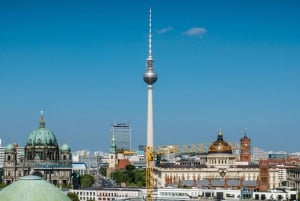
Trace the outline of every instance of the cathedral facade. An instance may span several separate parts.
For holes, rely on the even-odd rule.
[[[58,142],[53,132],[46,128],[44,118],[42,113],[41,115],[39,125],[39,127],[33,130],[30,134],[24,148],[24,152],[18,152],[18,144],[10,144],[6,146],[4,157],[3,174],[3,180],[7,185],[19,179],[20,177],[28,175],[36,175],[41,177],[57,186],[69,185],[71,184],[72,162],[72,156],[70,147],[66,144],[59,146]]]

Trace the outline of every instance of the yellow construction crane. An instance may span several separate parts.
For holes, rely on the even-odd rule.
[[[124,152],[120,152],[124,155],[134,155],[138,152],[135,151],[127,150],[122,151]]]
[[[153,147],[147,146],[146,149],[146,200],[148,201],[152,201],[153,199],[154,181],[153,169],[154,167],[154,156]]]
[[[208,150],[208,145],[204,144],[192,144],[190,145],[184,144],[182,145],[172,145],[158,146],[158,148],[156,152],[164,155],[171,154],[186,154],[195,153],[199,154],[202,153],[206,153]]]

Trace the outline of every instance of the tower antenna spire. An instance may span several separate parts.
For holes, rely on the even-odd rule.
[[[152,60],[152,11],[150,7],[149,14],[149,40],[148,44],[149,42],[148,53],[148,59],[146,60]]]

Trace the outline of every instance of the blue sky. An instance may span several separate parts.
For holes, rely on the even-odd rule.
[[[47,127],[54,132],[60,144],[68,143],[73,150],[84,149],[108,151],[110,143],[109,129],[113,121],[130,123],[132,128],[132,140],[133,148],[140,144],[146,144],[146,131],[147,87],[142,78],[146,68],[146,60],[148,52],[148,20],[149,8],[152,8],[154,66],[159,78],[154,87],[154,137],[155,145],[184,144],[208,144],[216,140],[218,129],[222,128],[225,140],[233,143],[238,142],[244,133],[244,128],[248,128],[248,135],[252,140],[252,147],[257,146],[266,150],[295,152],[300,150],[299,144],[300,100],[299,88],[300,84],[300,5],[299,1],[201,1],[197,0],[151,1],[138,0],[134,1],[92,1],[16,1],[0,2],[0,137],[4,145],[14,142],[24,146],[30,132],[38,126],[40,111],[43,109]]]

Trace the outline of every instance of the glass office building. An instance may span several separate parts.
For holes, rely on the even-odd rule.
[[[114,135],[116,147],[117,151],[121,152],[119,151],[131,150],[131,129],[129,124],[127,123],[120,123],[116,124],[112,124],[111,131],[111,140]]]

